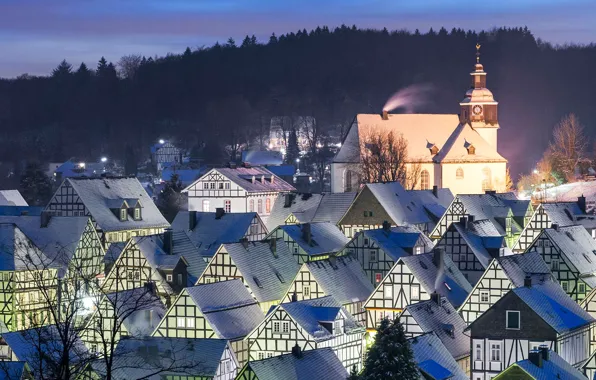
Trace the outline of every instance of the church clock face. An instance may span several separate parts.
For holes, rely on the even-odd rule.
[[[474,106],[472,112],[473,110],[474,115],[480,115],[482,112],[482,106],[478,105],[476,105]]]

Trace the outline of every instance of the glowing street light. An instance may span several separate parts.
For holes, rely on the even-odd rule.
[[[299,163],[300,161],[300,160],[298,157],[296,160],[296,163]]]
[[[101,157],[100,161],[103,163],[107,162],[107,157]]]
[[[165,142],[165,140],[161,139],[160,138],[159,143],[163,145]]]
[[[535,174],[539,174],[539,173],[538,169],[534,169],[533,172]]]
[[[78,164],[79,168],[85,168],[85,163],[83,162],[81,162]]]

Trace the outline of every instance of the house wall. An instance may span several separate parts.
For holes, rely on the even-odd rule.
[[[499,192],[506,192],[506,162],[492,163],[473,163],[467,162],[465,163],[443,163],[441,168],[442,170],[442,176],[441,180],[443,188],[449,188],[454,195],[463,194],[484,194],[483,183],[485,177],[484,170],[489,169],[491,173],[490,180],[490,189]],[[458,179],[456,173],[458,168],[462,168],[464,175],[464,179]]]
[[[445,253],[450,256],[450,257],[464,275],[471,285],[475,285],[483,274],[485,269],[477,258],[472,249],[462,237],[458,231],[454,227],[450,227],[442,238],[436,243],[435,247],[441,247],[445,249]]]
[[[214,380],[234,380],[237,374],[239,369],[239,365],[233,351],[230,348],[226,347],[223,354],[218,366]]]
[[[394,265],[394,261],[391,256],[387,255],[384,250],[379,247],[374,240],[370,239],[363,233],[358,233],[348,244],[342,251],[342,255],[348,255],[358,260],[370,281],[375,286],[379,285],[380,281],[377,281],[378,277],[382,280]],[[371,251],[374,251],[374,255],[371,256]],[[370,260],[373,256],[376,260]]]
[[[545,229],[551,227],[552,221],[541,205],[539,205],[534,212],[528,223],[526,224],[512,250],[517,253],[523,253],[530,247],[537,236]]]

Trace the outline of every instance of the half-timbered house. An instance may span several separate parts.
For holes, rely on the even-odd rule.
[[[581,366],[581,370],[584,375],[589,379],[595,379],[596,377],[596,349],[591,355],[589,359]]]
[[[196,339],[157,337],[146,337],[144,338],[130,338],[121,340],[116,348],[113,356],[112,373],[112,379],[117,380],[143,379],[152,380],[234,380],[238,372],[239,364],[228,342],[222,339]],[[105,378],[105,366],[102,362],[93,364],[96,373],[99,378]]]
[[[416,337],[428,333],[434,332],[444,345],[463,371],[469,375],[470,339],[464,332],[467,325],[451,304],[444,298],[437,293],[433,293],[430,300],[422,301],[414,304],[408,305],[399,317],[400,321],[403,325],[405,333],[407,337]]]
[[[596,285],[596,243],[583,226],[574,226],[560,227],[556,224],[550,228],[544,229],[528,248],[528,252],[538,252],[551,270],[554,276],[568,295],[577,302],[581,302]]]
[[[440,339],[432,332],[408,339],[414,358],[422,379],[439,379],[462,380],[468,380],[469,376],[463,371]]]
[[[244,339],[265,317],[257,302],[248,291],[240,279],[225,281],[185,288],[180,294],[168,311],[154,332],[153,336],[188,338],[216,338],[229,340],[233,351],[242,366],[248,359],[248,345]]]
[[[383,229],[373,229],[360,231],[348,242],[340,254],[356,258],[360,263],[370,281],[373,285],[377,286],[393,266],[396,261],[401,257],[430,252],[432,250],[433,244],[430,239],[417,228],[413,226],[390,227],[389,222],[383,222]]]
[[[532,206],[529,200],[518,200],[514,193],[496,193],[493,191],[487,191],[486,194],[460,194],[455,197],[445,213],[430,234],[431,239],[437,240],[444,236],[453,222],[458,222],[463,218],[478,220],[488,220],[504,239],[508,247],[512,247],[532,215]]]
[[[383,279],[365,303],[364,307],[366,311],[366,328],[369,333],[374,333],[381,320],[385,317],[396,319],[408,305],[430,299],[431,294],[438,293],[444,297],[456,308],[462,304],[472,289],[469,283],[450,258],[439,249],[429,253],[403,257],[398,259],[393,267]]]
[[[591,351],[591,334],[595,320],[564,292],[560,285],[553,281],[548,281],[542,284],[532,284],[530,279],[525,286],[512,289],[493,305],[489,310],[478,317],[467,329],[471,338],[471,380],[491,379],[517,361],[528,359],[530,351],[544,345],[555,352],[571,365],[579,367],[589,358]]]
[[[360,323],[364,325],[365,321],[365,315],[363,305],[375,288],[368,280],[358,261],[350,256],[341,256],[304,263],[295,277],[285,295],[283,302],[299,301],[307,299],[313,299],[331,296],[336,300]]]
[[[139,181],[133,177],[106,177],[104,178],[69,178],[63,181],[47,205],[46,210],[57,216],[90,216],[106,245],[113,242],[123,242],[134,236],[154,235],[162,232],[170,226],[160,212]]]
[[[459,309],[459,312],[467,324],[471,323],[498,301],[503,295],[513,288],[524,286],[524,280],[529,277],[534,284],[540,284],[546,281],[555,281],[548,266],[537,252],[530,252],[522,255],[517,254],[499,257],[492,260],[488,266],[484,273]]]
[[[321,222],[319,223],[291,224],[279,226],[268,235],[269,238],[282,239],[289,246],[290,250],[299,264],[311,261],[325,259],[340,252],[348,240],[334,224],[327,222]]]
[[[250,361],[263,359],[269,357],[290,353],[296,344],[304,351],[320,348],[331,347],[346,369],[350,369],[354,366],[361,368],[363,328],[354,319],[333,297],[328,296],[322,298],[284,303],[280,304],[269,312],[266,318],[245,338],[248,344],[249,356]]]
[[[273,239],[262,242],[254,242],[244,241],[240,243],[222,244],[210,262],[196,284],[203,284],[234,279],[241,279],[250,292],[254,296],[265,313],[274,305],[279,303],[283,298],[300,268],[289,248],[282,240]]]
[[[153,166],[157,171],[161,171],[167,164],[178,164],[178,165],[182,163],[182,150],[174,145],[171,141],[160,140],[159,142],[151,146],[150,150],[151,154],[151,162]]]
[[[332,193],[312,194],[308,193],[298,194],[294,193],[280,194],[275,202],[267,221],[267,228],[270,232],[277,227],[284,224],[299,224],[311,222],[329,222],[336,225],[352,204],[357,193],[353,192],[346,193]]]
[[[437,211],[436,203],[429,203],[428,197],[420,197],[417,193],[406,191],[399,182],[390,182],[388,183],[379,183],[365,184],[356,197],[354,201],[343,217],[339,220],[338,225],[347,237],[352,238],[360,231],[370,229],[378,229],[382,227],[384,221],[388,221],[393,226],[412,225],[417,227],[423,232],[428,233],[434,227],[433,216]],[[436,199],[439,200],[438,193]]]
[[[275,356],[259,360],[248,362],[239,373],[236,380],[277,380],[290,378],[294,380],[342,380],[348,378],[348,373],[331,348],[324,348],[302,351],[298,345],[294,347],[292,353]]]
[[[182,191],[188,195],[188,211],[215,212],[217,208],[222,208],[227,212],[257,212],[262,219],[266,221],[279,194],[295,191],[294,187],[263,167],[235,167],[231,168],[214,168]]]
[[[111,356],[112,345],[118,343],[122,337],[129,337],[140,338],[150,336],[166,313],[165,305],[155,293],[152,284],[148,284],[144,287],[107,294],[99,301],[96,308],[81,332],[81,338],[91,353],[99,353]]]
[[[153,236],[135,237],[131,238],[113,264],[106,277],[104,288],[104,293],[112,293],[140,288],[149,283],[154,284],[157,293],[168,307],[177,293],[188,284],[185,258],[180,256],[168,254],[159,235]]]
[[[561,379],[576,380],[587,380],[582,372],[568,363],[555,352],[549,349],[548,346],[542,346],[529,352],[528,359],[518,361],[507,368],[493,379],[498,380],[507,380],[511,379],[522,380]],[[588,377],[590,380],[594,377]]]
[[[451,224],[444,235],[436,242],[435,246],[444,249],[446,253],[458,267],[471,284],[474,285],[483,274],[492,259],[505,255],[506,250],[504,237],[498,231],[490,220],[474,220],[473,216],[463,217],[460,221]]]
[[[596,229],[596,215],[591,215],[586,213],[585,204],[585,198],[580,197],[577,202],[567,202],[543,203],[537,206],[512,249],[515,252],[525,252],[543,230],[551,227],[554,223],[560,227],[565,227],[575,225],[583,225],[593,238],[596,237],[595,231]]]

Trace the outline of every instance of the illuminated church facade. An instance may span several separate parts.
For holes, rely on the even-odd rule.
[[[360,144],[368,133],[388,133],[401,134],[408,142],[407,168],[419,173],[416,183],[415,189],[449,188],[455,194],[468,194],[483,193],[490,190],[501,192],[506,190],[506,180],[507,160],[498,153],[497,144],[497,133],[499,129],[498,114],[498,103],[494,98],[492,93],[486,86],[486,74],[477,54],[475,69],[471,74],[472,85],[460,103],[460,114],[390,114],[384,110],[382,114],[358,114],[346,136],[331,166],[331,184],[332,192],[357,191],[360,181],[360,159],[367,144]]]

